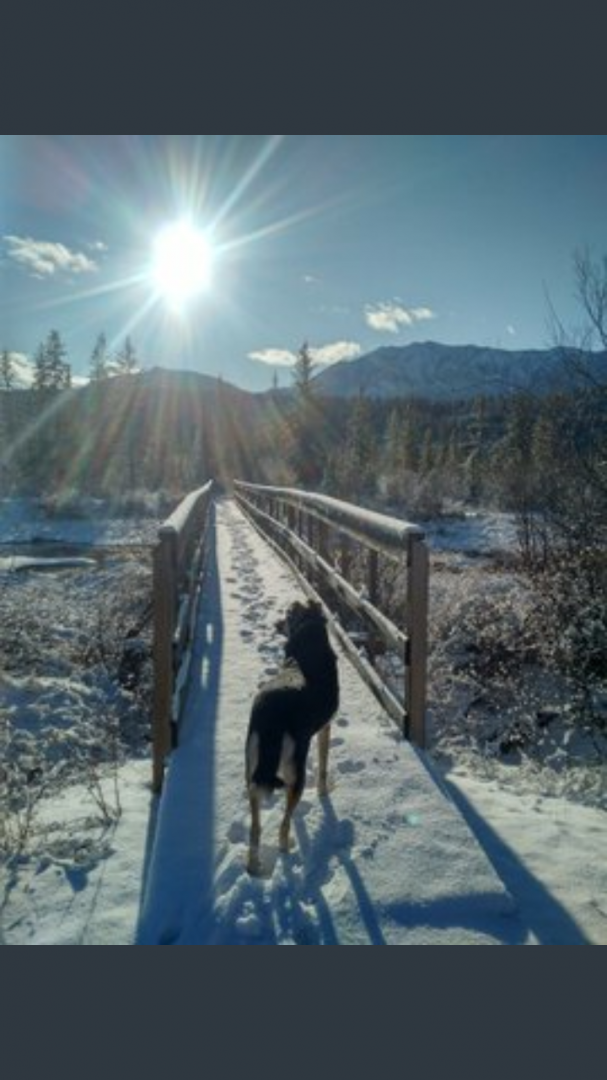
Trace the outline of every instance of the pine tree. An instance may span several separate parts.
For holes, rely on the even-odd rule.
[[[473,431],[479,451],[483,450],[486,444],[488,431],[487,400],[482,394],[475,399],[473,409]]]
[[[377,449],[372,425],[371,408],[368,400],[361,393],[351,407],[345,434],[345,444],[337,470],[341,493],[346,496],[357,497],[361,495],[373,493],[376,485],[377,469]]]
[[[300,401],[310,402],[314,395],[313,385],[314,363],[310,350],[308,342],[304,341],[298,352],[293,372],[296,390]]]
[[[433,469],[435,462],[435,457],[433,440],[430,428],[426,428],[423,439],[420,456],[419,468],[422,475],[427,476]]]
[[[388,421],[384,457],[388,491],[390,498],[397,499],[401,498],[409,474],[416,473],[419,465],[418,440],[418,429],[413,411],[409,404],[404,408],[393,408]]]
[[[98,336],[91,356],[90,367],[90,381],[95,382],[108,377],[109,373],[108,368],[107,345],[106,333],[102,332]]]
[[[34,380],[34,389],[40,391],[48,389],[51,385],[49,368],[46,344],[41,342],[36,351],[34,358],[34,365],[35,369]]]
[[[406,471],[416,472],[419,464],[418,443],[418,436],[417,429],[412,411],[408,409],[402,427],[402,444],[403,466]]]
[[[14,380],[14,366],[12,357],[8,350],[4,349],[0,357],[0,384],[3,389],[7,390],[11,390]]]
[[[403,465],[403,461],[401,431],[401,419],[397,409],[393,409],[389,416],[385,444],[385,466],[386,472],[390,478],[395,478],[401,473]]]
[[[45,346],[46,360],[46,368],[48,380],[48,386],[54,389],[61,389],[68,388],[71,384],[71,370],[69,365],[65,360],[67,350],[58,331],[50,330]]]
[[[308,487],[313,487],[320,482],[324,469],[324,454],[321,448],[321,439],[319,430],[320,416],[318,404],[312,383],[314,364],[308,343],[304,342],[298,352],[293,372],[296,393],[295,406],[290,417],[290,422],[292,441],[292,457],[290,462],[299,482]]]
[[[128,335],[123,346],[117,355],[116,359],[119,373],[125,375],[130,374],[134,374],[138,371],[140,366],[137,356],[135,347]]]

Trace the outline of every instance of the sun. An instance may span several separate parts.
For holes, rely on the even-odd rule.
[[[165,226],[156,236],[153,246],[152,277],[157,294],[174,310],[181,311],[195,297],[209,288],[211,283],[213,264],[213,247],[205,232],[188,219],[182,219]]]

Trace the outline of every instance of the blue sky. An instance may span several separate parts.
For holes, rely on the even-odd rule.
[[[537,349],[551,345],[547,294],[565,325],[573,329],[582,317],[574,296],[573,251],[588,245],[597,257],[607,253],[607,136],[510,135],[72,136],[4,136],[0,137],[0,347],[30,355],[52,327],[65,338],[74,373],[86,375],[97,333],[104,331],[113,349],[130,334],[144,364],[205,371],[254,390],[270,387],[275,368],[282,386],[291,382],[288,364],[304,339],[310,341],[319,363],[351,358],[381,346],[422,340]],[[205,232],[214,252],[210,284],[177,314],[158,293],[151,276],[153,242],[164,225],[186,216]]]

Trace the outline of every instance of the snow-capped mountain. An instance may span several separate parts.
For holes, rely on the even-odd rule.
[[[543,394],[567,388],[580,379],[580,365],[594,377],[607,381],[607,353],[581,353],[572,349],[556,348],[541,350],[512,351],[471,345],[453,346],[431,342],[402,346],[382,347],[355,360],[337,363],[317,376],[315,382],[317,388],[322,394],[350,397],[363,393],[371,397],[383,398],[403,396],[413,396],[439,400],[457,399],[487,395],[502,395],[528,390]]]

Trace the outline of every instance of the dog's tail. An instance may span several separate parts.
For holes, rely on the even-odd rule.
[[[246,781],[248,786],[254,786],[269,793],[285,787],[285,782],[279,774],[281,756],[279,743],[275,743],[274,740],[261,740],[257,732],[253,731],[249,735],[246,746]]]

